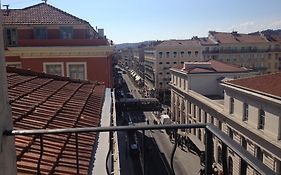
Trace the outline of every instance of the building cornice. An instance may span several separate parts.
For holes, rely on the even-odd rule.
[[[6,57],[13,56],[18,56],[22,59],[29,58],[27,59],[34,58],[32,59],[41,58],[59,58],[57,57],[68,58],[79,57],[83,58],[92,57],[105,57],[110,56],[113,52],[113,47],[107,46],[98,46],[93,47],[89,46],[77,47],[66,47],[58,46],[56,47],[10,47],[5,51],[5,55]]]
[[[257,130],[253,128],[251,128],[244,123],[236,120],[233,118],[228,117],[227,118],[228,114],[226,114],[221,106],[217,105],[212,101],[206,97],[203,96],[191,90],[184,92],[182,90],[175,86],[171,84],[170,86],[172,91],[173,90],[179,94],[198,106],[202,109],[203,109],[207,112],[212,116],[215,116],[217,119],[226,123],[232,128],[246,137],[253,142],[257,144],[280,159],[281,157],[281,142],[268,137]]]

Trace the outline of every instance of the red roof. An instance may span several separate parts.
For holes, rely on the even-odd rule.
[[[189,67],[188,63],[189,64],[188,62],[184,63],[188,65],[188,66],[183,65],[186,67],[181,69],[182,71],[186,71],[188,73],[214,73],[219,72],[223,73],[230,72],[247,72],[252,70],[244,67],[237,65],[226,63],[220,61],[214,60],[210,60],[207,62],[191,62]]]
[[[68,128],[91,127],[95,127],[99,126],[102,107],[104,99],[105,86],[85,81],[72,80],[68,78],[40,73],[19,69],[7,68],[8,90],[12,112],[13,122],[15,130],[30,129],[51,129]],[[43,141],[44,147],[43,156],[41,162],[41,174],[76,174],[75,134],[60,134],[58,135],[43,135]],[[38,136],[16,136],[15,139],[17,159],[17,168],[18,174],[36,174],[37,164],[40,153],[40,141]],[[80,174],[87,174],[90,161],[92,160],[92,152],[96,137],[96,133],[79,133],[79,166]]]
[[[272,74],[265,75],[247,78],[239,79],[226,82],[227,84],[231,84],[241,86],[245,88],[251,89],[257,91],[276,96],[281,97],[281,71],[280,73]]]
[[[259,35],[255,35],[243,34],[235,32],[229,33],[221,32],[217,32],[211,31],[210,34],[214,36],[216,40],[220,43],[266,43],[267,41],[267,40]]]
[[[4,15],[4,19],[3,24],[6,25],[14,25],[18,24],[25,25],[31,25],[35,24],[42,25],[50,24],[67,25],[71,24],[72,25],[77,25],[84,24],[89,25],[89,23],[88,22],[81,19],[63,11],[46,3],[39,3],[41,4],[34,5],[26,8],[20,9],[9,9],[9,11],[5,10],[2,10],[4,14],[8,14],[9,15]]]

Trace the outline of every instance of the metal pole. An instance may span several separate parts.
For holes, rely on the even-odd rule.
[[[145,130],[142,130],[142,150],[143,164],[143,174],[145,175],[146,174],[145,171],[146,170],[145,167]]]
[[[79,152],[78,137],[78,133],[75,133],[76,148],[76,162],[77,174],[79,174]]]
[[[213,135],[210,131],[206,129],[205,131],[206,133],[206,146],[205,151],[206,149],[205,162],[205,175],[209,175],[212,174],[212,170],[213,156]]]

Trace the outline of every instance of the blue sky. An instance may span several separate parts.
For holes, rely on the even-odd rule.
[[[183,39],[187,39],[193,36],[207,36],[209,30],[230,32],[234,30],[244,33],[271,28],[272,29],[281,29],[281,0],[48,0],[48,3],[80,18],[87,20],[92,26],[105,29],[105,34],[116,43],[135,42],[150,40]],[[1,4],[10,4],[10,8],[21,8],[42,2],[39,0],[2,0]]]

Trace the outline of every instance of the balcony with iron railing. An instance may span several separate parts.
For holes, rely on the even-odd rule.
[[[76,146],[75,147],[76,164],[77,174],[79,174],[79,134],[84,133],[96,133],[109,132],[111,137],[115,132],[122,131],[142,131],[144,137],[145,130],[158,130],[165,129],[174,132],[175,136],[175,141],[173,149],[171,153],[170,166],[173,174],[175,175],[174,164],[174,156],[177,148],[178,140],[179,136],[177,131],[184,129],[201,128],[205,129],[205,138],[206,142],[205,147],[205,175],[209,175],[213,173],[212,165],[213,163],[213,138],[215,137],[219,139],[222,143],[222,165],[224,174],[228,174],[229,168],[227,163],[227,149],[230,149],[234,152],[241,158],[240,167],[240,174],[246,174],[247,170],[247,166],[252,167],[258,174],[265,175],[275,175],[276,173],[269,168],[260,161],[227,135],[211,124],[172,124],[170,125],[155,125],[133,126],[122,126],[100,127],[76,128],[54,129],[21,130],[8,130],[4,131],[4,135],[9,136],[20,136],[35,135],[39,137],[40,141],[40,156],[37,161],[37,174],[40,174],[41,169],[40,164],[46,143],[44,145],[44,137],[48,135],[69,134],[74,134]],[[115,174],[113,169],[108,166],[108,162],[103,162],[106,166],[107,172],[108,175]],[[146,170],[145,170],[147,162],[143,162],[142,170],[142,174],[145,174]],[[146,153],[142,149],[141,156],[144,157]],[[143,144],[141,148],[145,148],[145,140],[141,143]],[[112,147],[112,143],[111,143],[108,151],[111,152]]]

